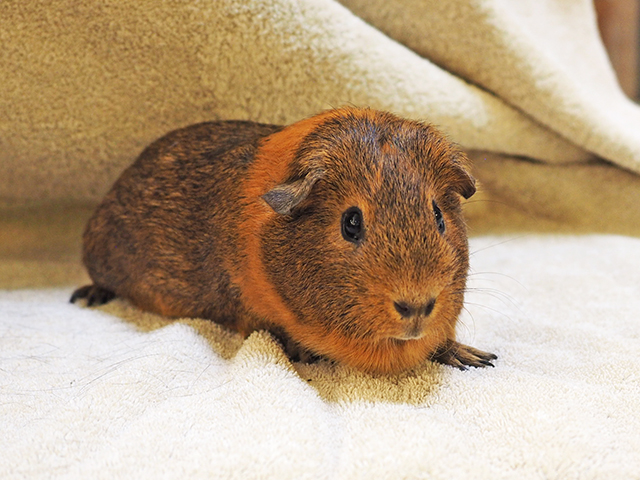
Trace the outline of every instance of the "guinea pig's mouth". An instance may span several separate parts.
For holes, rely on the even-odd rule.
[[[403,334],[405,335],[394,336],[390,338],[392,338],[399,341],[404,341],[417,340],[423,337],[424,337],[424,332],[419,332],[421,333],[413,335],[409,335]]]
[[[392,336],[392,338],[403,341],[416,340],[424,337],[426,333],[423,322],[413,322],[409,325],[405,325],[404,331],[401,334]]]
[[[400,306],[395,307],[399,314],[397,318],[397,323],[395,322],[394,329],[391,333],[390,337],[396,340],[403,341],[417,340],[425,336],[427,333],[428,326],[431,322],[432,318],[431,316],[433,307],[430,307],[426,312],[415,313],[416,309],[406,308],[406,310]]]

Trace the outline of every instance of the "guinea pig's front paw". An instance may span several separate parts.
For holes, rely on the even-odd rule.
[[[443,345],[437,349],[431,357],[431,360],[447,365],[455,367],[461,370],[467,370],[467,366],[480,367],[490,366],[494,367],[492,360],[499,358],[494,354],[482,351],[469,346],[465,345],[453,340],[449,340]]]
[[[94,285],[86,285],[75,290],[70,299],[70,303],[74,303],[79,299],[86,299],[86,303],[87,307],[95,306],[99,306],[107,303],[115,297],[115,293],[110,290]]]
[[[319,361],[322,357],[312,352],[293,340],[286,332],[284,329],[276,327],[271,327],[269,330],[272,335],[277,339],[282,346],[285,353],[292,362],[313,363]]]

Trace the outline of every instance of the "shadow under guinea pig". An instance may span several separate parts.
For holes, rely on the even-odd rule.
[[[300,381],[314,388],[322,399],[329,402],[342,402],[365,401],[410,404],[423,406],[430,403],[438,389],[452,369],[429,361],[424,362],[416,367],[395,375],[370,374],[326,360],[321,359],[313,363],[293,362],[288,358],[279,342],[269,333],[265,331],[254,332],[246,339],[210,320],[188,318],[174,319],[139,310],[124,299],[116,299],[96,309],[117,317],[141,332],[151,332],[168,326],[178,322],[189,326],[208,342],[214,352],[223,359],[230,362],[239,361],[254,363],[257,368],[265,364],[277,364],[299,377]]]

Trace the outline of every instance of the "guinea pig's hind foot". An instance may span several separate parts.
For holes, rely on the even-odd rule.
[[[86,299],[86,303],[87,307],[98,306],[105,304],[112,300],[116,296],[114,292],[96,285],[86,285],[75,290],[70,299],[70,303],[75,303],[79,299]]]
[[[463,370],[467,370],[468,366],[479,367],[484,367],[489,366],[494,367],[492,360],[499,358],[494,354],[482,351],[450,339],[447,343],[437,349],[431,357],[431,360]]]

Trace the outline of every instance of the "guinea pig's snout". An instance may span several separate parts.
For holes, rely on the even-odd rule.
[[[397,312],[403,317],[407,319],[410,319],[417,316],[429,316],[435,307],[436,299],[432,298],[425,303],[421,305],[416,305],[403,301],[395,301],[394,306]]]
[[[425,302],[410,302],[402,300],[394,301],[394,308],[402,318],[401,327],[401,332],[393,337],[402,340],[408,340],[421,338],[425,332],[425,328],[428,323],[428,318],[433,311],[436,304],[436,298],[432,298]]]

